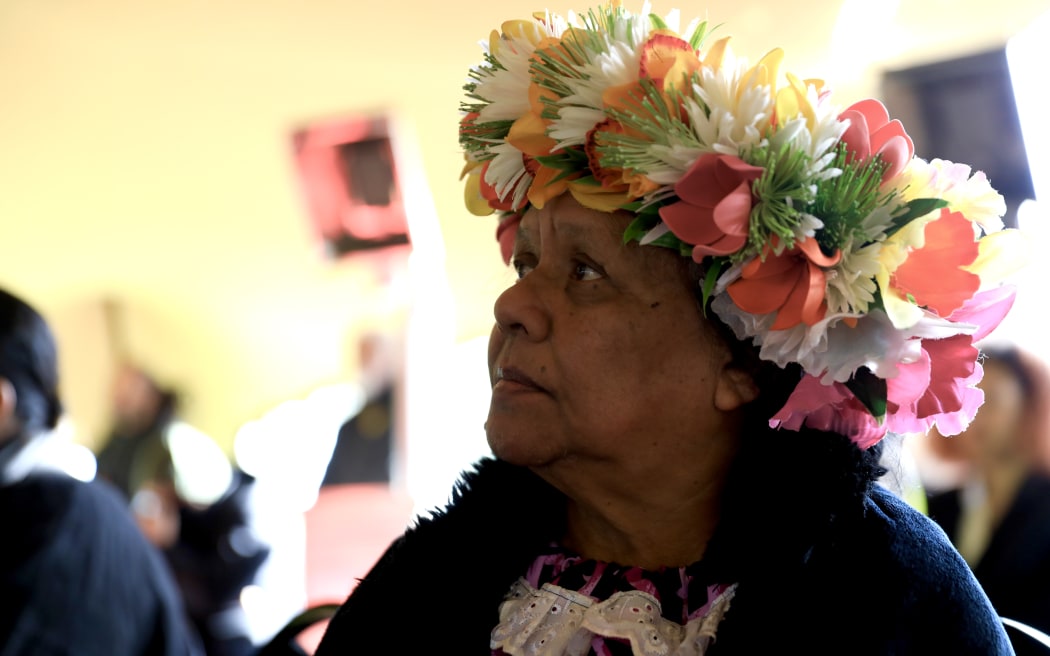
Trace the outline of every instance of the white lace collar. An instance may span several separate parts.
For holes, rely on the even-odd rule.
[[[627,640],[636,656],[702,656],[710,644],[735,592],[736,585],[730,586],[711,603],[705,613],[691,620],[684,626],[662,617],[660,602],[650,594],[637,590],[616,593],[606,600],[598,602],[587,596],[549,583],[536,590],[526,579],[518,579],[500,608],[500,622],[491,634],[491,647],[512,656],[582,656],[588,653],[594,636]]]

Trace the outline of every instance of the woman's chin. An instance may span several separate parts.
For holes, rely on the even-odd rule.
[[[486,426],[488,443],[493,455],[497,458],[511,464],[526,467],[538,467],[549,464],[557,458],[549,445],[537,444],[536,436],[525,436],[515,431],[500,431]]]

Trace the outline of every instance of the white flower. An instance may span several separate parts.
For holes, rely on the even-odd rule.
[[[496,155],[490,161],[484,180],[494,188],[500,200],[505,200],[510,191],[514,190],[513,207],[517,209],[523,206],[526,195],[533,179],[524,166],[523,153],[508,143],[502,142],[488,150]]]
[[[941,198],[948,202],[948,208],[961,213],[967,218],[983,228],[988,233],[1003,229],[1002,217],[1006,211],[1005,199],[992,188],[984,173],[979,171],[971,175],[971,167],[939,159],[928,162],[919,158],[913,158],[899,176],[890,181],[892,187],[898,190],[904,200],[919,198]]]
[[[753,338],[760,349],[760,357],[784,367],[793,362],[800,364],[807,373],[821,378],[821,383],[846,382],[860,367],[866,367],[879,378],[888,379],[899,375],[898,365],[914,362],[921,356],[921,339],[941,339],[960,334],[972,334],[977,326],[949,321],[927,312],[923,319],[907,330],[897,329],[882,311],[874,310],[866,314],[848,313],[830,314],[821,321],[811,326],[800,324],[786,330],[770,331],[776,314],[754,315],[743,311],[725,294],[712,299],[712,309],[734,332],[739,339]],[[853,325],[843,319],[854,319]]]
[[[826,299],[829,313],[865,312],[874,300],[874,294],[877,289],[876,276],[883,270],[882,247],[886,237],[886,232],[892,224],[895,207],[881,206],[868,215],[860,224],[862,238],[851,236],[841,248],[842,257],[836,265],[826,272],[827,280]]]
[[[607,39],[604,52],[596,54],[591,61],[579,67],[580,77],[562,80],[574,91],[559,102],[558,117],[553,120],[547,133],[558,142],[556,148],[584,145],[588,133],[595,125],[605,119],[602,92],[611,87],[629,83],[638,79],[641,51],[623,42]]]
[[[761,144],[774,109],[774,104],[768,87],[749,87],[740,92],[740,80],[745,68],[745,62],[737,62],[727,46],[722,65],[717,71],[708,66],[702,67],[700,83],[693,85],[693,97],[685,98],[684,107],[697,138],[702,145],[710,149],[702,152],[716,152],[721,154],[738,155],[743,149]]]
[[[502,68],[494,68],[487,66],[475,67],[474,72],[478,80],[473,93],[489,102],[479,113],[477,122],[515,121],[530,110],[528,90],[531,81],[529,70],[532,56],[538,43],[544,38],[560,36],[565,26],[565,22],[548,15],[548,23],[517,21],[513,23],[514,30],[506,30],[498,35],[494,34],[491,45],[486,48],[491,56],[497,60]]]
[[[877,287],[875,276],[881,269],[879,258],[882,242],[873,242],[858,248],[853,249],[853,238],[841,250],[842,255],[838,263],[826,272],[827,285],[825,297],[829,313],[866,312],[873,301]]]
[[[654,144],[647,149],[650,157],[664,165],[651,167],[646,172],[646,176],[655,183],[661,185],[674,185],[691,168],[702,153],[709,152],[704,149],[686,145],[672,145]]]

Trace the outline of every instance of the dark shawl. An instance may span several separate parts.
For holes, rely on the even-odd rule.
[[[881,473],[875,452],[863,452],[840,436],[806,432],[770,445],[752,439],[750,451],[742,454],[727,490],[723,519],[704,557],[726,582],[739,582],[738,592],[718,633],[711,655],[798,652],[810,654],[1011,654],[1006,634],[976,580],[939,527],[872,481]],[[562,534],[564,497],[528,470],[494,460],[484,460],[462,478],[447,508],[421,519],[391,546],[343,605],[330,624],[317,655],[388,653],[414,653],[421,648],[465,654],[489,654],[488,636],[498,620],[498,606],[511,583],[523,574],[539,551]]]

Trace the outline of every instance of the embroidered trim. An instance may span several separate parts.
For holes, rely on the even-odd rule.
[[[707,611],[683,626],[663,617],[660,603],[654,596],[638,590],[619,592],[599,603],[585,595],[548,583],[536,589],[523,577],[515,583],[500,608],[500,622],[491,634],[491,647],[512,656],[553,655],[582,656],[588,653],[595,636],[625,640],[630,643],[634,654],[641,656],[702,656],[714,640],[717,628],[728,608],[737,586],[730,586],[709,604]]]

